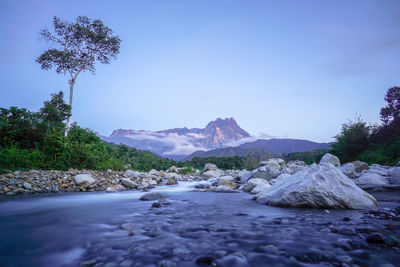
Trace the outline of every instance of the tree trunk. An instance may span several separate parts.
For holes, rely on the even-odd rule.
[[[72,108],[73,92],[73,88],[75,80],[76,79],[72,79],[70,82],[70,91],[69,100],[69,104],[71,107],[71,111],[72,113]],[[69,128],[70,122],[70,117],[68,117],[66,122],[65,135],[66,136],[67,136]]]

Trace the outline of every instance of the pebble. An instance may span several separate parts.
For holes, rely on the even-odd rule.
[[[336,258],[339,262],[347,264],[351,264],[353,261],[351,257],[346,255],[341,255],[343,256],[337,256]]]
[[[337,231],[339,234],[348,235],[355,235],[356,233],[355,229],[353,228],[348,227],[344,226],[343,227],[339,227],[337,230]]]
[[[196,258],[195,262],[200,265],[211,265],[213,263],[214,259],[212,256],[198,256],[200,257]]]
[[[382,235],[378,234],[374,234],[370,235],[366,237],[366,241],[369,243],[378,244],[384,244],[385,242],[383,238],[382,239]]]

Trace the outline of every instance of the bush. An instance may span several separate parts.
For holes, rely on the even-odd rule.
[[[368,125],[359,118],[354,122],[350,121],[347,123],[342,125],[342,129],[340,133],[335,137],[336,141],[332,146],[330,152],[340,158],[341,162],[347,162],[355,160],[368,148],[369,142],[370,130],[370,126],[366,126]]]

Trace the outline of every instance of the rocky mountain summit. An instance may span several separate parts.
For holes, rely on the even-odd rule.
[[[103,141],[116,144],[123,144],[141,150],[147,150],[163,157],[167,157],[176,160],[190,160],[195,157],[224,156],[247,156],[251,150],[262,150],[269,155],[278,156],[293,152],[301,152],[319,149],[325,149],[329,147],[329,143],[318,143],[306,140],[296,139],[282,139],[278,138],[266,139],[258,139],[252,136],[238,125],[234,118],[219,118],[208,123],[205,128],[176,128],[158,131],[130,130],[122,129],[114,130],[112,134],[108,137],[97,134]]]
[[[109,137],[98,135],[104,141],[117,144],[124,144],[142,150],[148,150],[161,156],[186,155],[198,150],[208,150],[221,147],[226,143],[236,141],[250,136],[250,134],[241,128],[233,118],[229,118],[223,119],[219,118],[209,123],[205,128],[177,128],[152,132],[151,131],[116,129]]]

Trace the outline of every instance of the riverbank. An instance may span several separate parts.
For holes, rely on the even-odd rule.
[[[66,192],[93,192],[98,191],[113,192],[133,190],[142,190],[165,183],[170,184],[175,184],[179,181],[193,181],[202,180],[199,172],[190,174],[180,174],[176,172],[180,170],[176,167],[165,171],[160,171],[152,170],[148,173],[129,170],[125,171],[115,171],[109,170],[105,171],[77,170],[60,171],[54,170],[44,171],[46,170],[33,170],[25,172],[17,171],[10,173],[0,175],[0,195],[9,196],[20,194],[49,193]]]

